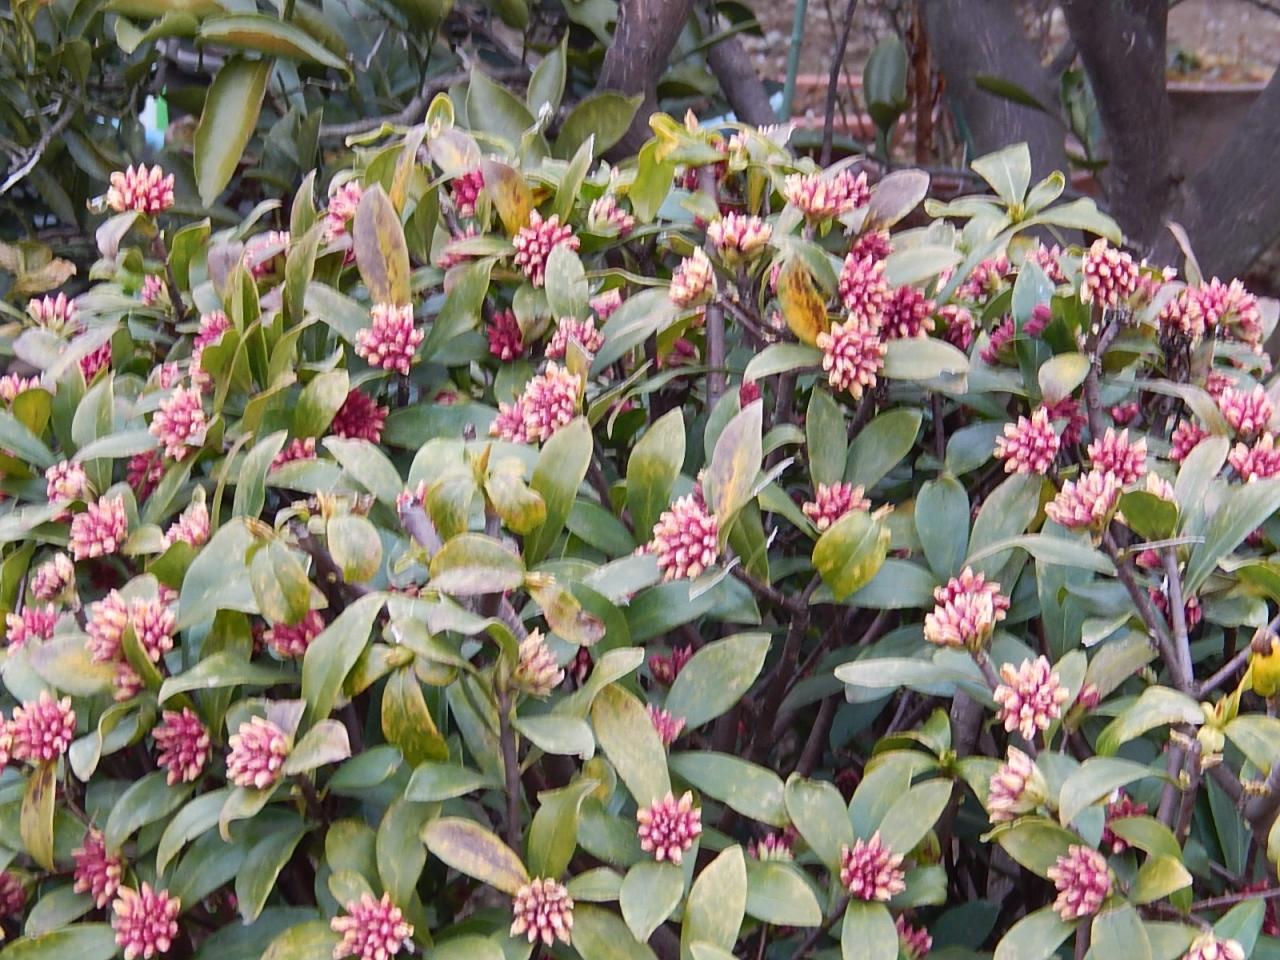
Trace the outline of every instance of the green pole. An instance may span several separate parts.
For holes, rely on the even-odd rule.
[[[807,9],[807,0],[796,0],[790,47],[788,53],[780,116],[785,121],[791,117],[794,101],[801,49],[804,32],[804,25]]]

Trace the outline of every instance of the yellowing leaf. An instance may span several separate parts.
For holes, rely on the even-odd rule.
[[[532,193],[524,178],[508,164],[486,159],[480,163],[486,190],[499,216],[508,235],[512,235],[528,222],[533,203]]]
[[[827,330],[829,326],[825,303],[817,291],[810,272],[797,257],[786,261],[780,273],[778,284],[778,295],[783,315],[790,329],[803,343],[815,345],[818,334]]]

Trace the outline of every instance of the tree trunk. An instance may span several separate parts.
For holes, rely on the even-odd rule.
[[[1216,276],[1226,279],[1240,275],[1280,237],[1280,196],[1273,150],[1280,137],[1280,72],[1276,73],[1232,136],[1205,169],[1182,185],[1175,194],[1167,220],[1178,222],[1187,230],[1195,253],[1207,277]],[[1175,241],[1167,231],[1157,241],[1155,257],[1163,262],[1175,262],[1181,257]]]
[[[752,61],[737,36],[731,36],[714,45],[707,53],[708,64],[719,82],[725,96],[739,121],[756,126],[763,126],[777,123],[777,117],[769,101],[768,96],[756,72]]]
[[[613,41],[607,49],[597,84],[597,90],[613,90],[629,95],[642,94],[644,99],[627,132],[610,153],[617,156],[633,155],[650,137],[648,119],[657,109],[656,86],[677,39],[691,12],[693,0],[621,0]]]
[[[1088,0],[1064,0],[1062,7],[1092,85],[1108,147],[1109,163],[1104,173],[1111,214],[1119,221],[1128,241],[1143,253],[1150,253],[1159,239],[1173,188],[1175,172],[1171,170],[1171,113],[1165,78],[1168,0],[1121,0],[1101,4]]]
[[[1035,174],[1042,177],[1055,170],[1067,170],[1063,125],[1053,116],[983,90],[975,82],[976,76],[987,75],[1017,84],[1052,111],[1058,100],[1054,87],[1022,29],[1011,0],[925,0],[925,16],[931,50],[944,77],[949,103],[965,139],[978,156],[1024,140],[1029,145]]]

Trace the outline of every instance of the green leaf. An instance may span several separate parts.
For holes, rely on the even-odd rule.
[[[210,207],[231,179],[255,130],[266,87],[274,62],[270,59],[250,60],[237,56],[228,59],[215,78],[207,94],[202,115],[194,137],[194,170],[201,204]]]
[[[579,813],[583,802],[599,785],[597,780],[582,778],[558,790],[544,791],[538,794],[539,806],[529,830],[527,849],[530,869],[535,876],[557,878],[565,872],[577,848]]]
[[[1035,475],[1013,474],[1004,480],[987,498],[974,522],[970,540],[970,557],[991,544],[1022,533],[1039,512],[1042,478]],[[973,564],[975,571],[991,576],[999,572],[1011,555],[1005,552]]]
[[[1257,528],[1280,509],[1280,479],[1255,481],[1241,486],[1230,487],[1209,520],[1204,541],[1193,546],[1184,579],[1184,589],[1188,596],[1194,595],[1217,567],[1219,562],[1239,546]]]
[[[156,872],[163,874],[166,868],[185,845],[217,825],[222,807],[231,792],[231,788],[221,788],[195,798],[188,803],[171,818],[159,840],[156,856]]]
[[[661,514],[670,503],[675,482],[685,457],[685,430],[682,411],[677,406],[653,423],[634,446],[627,464],[626,483],[627,508],[638,538],[646,538]]]
[[[1176,504],[1143,490],[1134,490],[1122,494],[1119,501],[1118,511],[1123,514],[1125,524],[1145,539],[1154,541],[1173,537],[1178,521],[1178,509]]]
[[[813,564],[836,600],[841,601],[870,582],[879,571],[887,555],[890,539],[890,530],[864,510],[855,510],[846,514],[822,533],[814,547],[812,555]]]
[[[763,633],[744,633],[707,644],[698,650],[676,677],[665,703],[665,708],[673,714],[684,718],[688,729],[692,730],[719,716],[736,704],[758,675],[770,647],[770,636]]]
[[[205,19],[200,25],[199,38],[208,43],[317,64],[350,73],[346,63],[300,28],[277,18],[259,14],[246,13]]]
[[[373,303],[405,305],[410,304],[410,268],[408,251],[402,224],[393,204],[380,185],[375,184],[364,191],[355,215],[352,229],[353,247],[357,265]]]
[[[913,850],[934,826],[951,798],[953,786],[950,780],[934,780],[910,788],[898,798],[880,822],[879,829],[883,842],[895,851],[905,854]]]
[[[1136,701],[1124,709],[1098,736],[1097,750],[1100,755],[1112,755],[1123,744],[1157,727],[1184,723],[1199,726],[1205,719],[1198,703],[1187,695],[1166,687],[1153,686],[1145,689]]]
[[[623,880],[619,895],[619,903],[624,920],[637,941],[647,942],[652,934],[671,914],[679,903],[684,893],[684,872],[679,865],[645,860],[630,868]]]
[[[1044,878],[1059,858],[1066,855],[1070,846],[1082,842],[1076,834],[1061,827],[1052,821],[1039,817],[1025,817],[1007,826],[998,828],[991,834],[1015,861],[1040,876]]]
[[[910,247],[893,253],[886,259],[884,274],[886,281],[893,287],[917,285],[956,267],[963,259],[963,255],[950,246],[934,244]]]
[[[267,687],[292,680],[294,676],[292,672],[282,667],[250,662],[230,651],[220,651],[211,654],[197,663],[189,670],[175,676],[166,678],[159,691],[158,702],[162,705],[179,694],[194,690],[209,690],[237,686]]]
[[[908,66],[908,58],[905,46],[896,34],[890,34],[878,42],[868,57],[863,73],[863,89],[868,111],[882,136],[886,137],[908,105],[906,85]]]
[[[1019,143],[976,159],[971,164],[974,171],[983,177],[1001,199],[1009,206],[1021,204],[1029,187],[1032,170],[1030,150],[1026,143]]]
[[[978,88],[1023,106],[1029,107],[1048,113],[1046,109],[1037,98],[1023,87],[1011,81],[1001,77],[987,74],[978,74],[973,77],[973,82]]]
[[[1162,856],[1149,858],[1140,869],[1131,894],[1132,901],[1137,904],[1150,903],[1164,898],[1179,890],[1191,885],[1193,878],[1177,857]]]
[[[564,159],[572,157],[589,137],[594,136],[594,154],[598,157],[615,145],[626,132],[643,99],[641,95],[629,97],[614,92],[606,91],[587,96],[576,104],[562,124],[554,148],[555,156]]]
[[[614,913],[599,907],[578,904],[575,908],[572,936],[573,947],[584,960],[656,960],[656,955],[649,947],[636,941],[623,920]]]
[[[505,592],[520,587],[525,577],[524,565],[519,555],[507,547],[503,542],[481,534],[466,533],[451,538],[431,560],[430,569],[431,575],[430,588],[454,596],[469,596]]]
[[[594,753],[595,741],[590,728],[585,721],[576,718],[557,715],[532,715],[513,719],[513,727],[538,748],[549,754],[568,756],[578,756],[587,761]]]
[[[748,859],[746,863],[748,890],[746,913],[764,922],[780,926],[813,927],[822,923],[822,912],[814,892],[792,864]]]
[[[479,326],[485,298],[488,290],[493,263],[493,259],[487,258],[456,268],[456,273],[450,274],[453,281],[442,307],[432,323],[420,352],[424,360],[432,358],[452,341]]]
[[[1135,960],[1152,960],[1151,947],[1146,935],[1141,918],[1132,905],[1126,903],[1116,908],[1099,913],[1092,921],[1090,953],[1097,957],[1123,957]]]
[[[233,504],[232,516],[247,516],[256,518],[261,514],[265,500],[266,476],[274,459],[283,447],[287,436],[286,431],[278,431],[257,442],[241,463]]]
[[[851,900],[846,909],[841,929],[841,960],[896,960],[898,953],[898,935],[892,915],[883,903],[871,901]]]
[[[704,941],[731,952],[738,938],[745,912],[747,897],[747,881],[744,856],[740,846],[735,845],[727,848],[702,870],[694,881],[688,895],[681,930],[681,958],[687,960],[690,956],[690,945],[697,941]]]
[[[731,520],[750,498],[763,460],[762,437],[762,402],[754,402],[733,416],[718,438],[705,475],[704,486],[708,505],[719,521],[722,542],[727,538]]]
[[[567,30],[558,45],[548,52],[534,70],[526,92],[526,104],[530,113],[536,117],[545,104],[553,114],[559,109],[565,86],[567,70],[566,57],[568,34]]]
[[[843,798],[833,784],[825,781],[810,780],[793,773],[786,783],[785,792],[786,808],[791,821],[806,843],[830,871],[838,871],[841,858],[841,847],[853,845],[855,839]]]
[[[348,514],[331,517],[326,526],[326,545],[341,571],[344,580],[348,583],[363,583],[374,579],[381,565],[382,555],[382,542],[376,527],[364,516]]]
[[[575,251],[566,245],[560,244],[552,249],[547,259],[545,274],[545,289],[548,305],[554,317],[581,317],[587,312],[588,287],[582,262]]]
[[[1139,816],[1112,819],[1106,822],[1108,828],[1135,847],[1155,857],[1171,857],[1179,860],[1182,855],[1181,847],[1172,831],[1151,816]]]
[[[166,783],[166,774],[162,771],[155,771],[134,782],[119,798],[108,817],[104,830],[105,839],[108,849],[118,850],[139,828],[163,819],[183,804],[192,790],[192,785],[177,784],[171,787]]]
[[[1073,352],[1056,355],[1040,367],[1038,374],[1040,389],[1046,403],[1057,403],[1074,392],[1084,382],[1089,370],[1089,361],[1083,354]]]
[[[260,960],[324,960],[332,955],[334,949],[341,939],[338,934],[332,931],[328,920],[315,920],[296,925],[279,934],[262,955]]]
[[[1083,539],[1069,539],[1065,536],[1054,536],[1046,534],[1025,534],[995,541],[969,553],[969,562],[974,564],[998,555],[1006,555],[1009,550],[1017,548],[1025,550],[1037,559],[1045,562],[1112,575],[1116,572],[1111,559]]]
[[[20,819],[20,831],[23,847],[36,863],[48,871],[54,871],[54,820],[56,791],[56,761],[41,761],[26,781],[22,801]]]
[[[57,459],[44,442],[32,433],[29,428],[8,412],[0,411],[0,448],[11,452],[22,460],[43,470],[54,464]]]
[[[490,831],[471,820],[458,817],[443,817],[428,822],[422,831],[422,839],[430,853],[460,872],[488,884],[509,895],[514,895],[529,879],[527,871],[517,855]]]
[[[62,960],[71,956],[77,960],[111,960],[118,955],[119,949],[116,944],[114,929],[108,923],[77,923],[62,929],[36,936],[17,938],[0,951],[0,960]]]
[[[806,446],[812,482],[815,486],[820,483],[831,485],[841,481],[844,473],[848,449],[845,419],[840,407],[826,390],[816,388],[812,391],[805,418]]]
[[[925,482],[917,496],[914,524],[929,566],[939,579],[945,580],[959,573],[968,548],[970,517],[970,500],[962,484],[952,474],[943,474],[935,480]]]
[[[334,417],[345,401],[349,391],[349,375],[345,369],[338,369],[317,374],[302,391],[292,416],[292,434],[298,437],[320,437],[327,431]]]
[[[876,417],[863,428],[851,444],[844,472],[845,481],[871,490],[913,447],[924,415],[917,409],[902,408],[889,411]]]
[[[1145,765],[1122,759],[1110,757],[1094,757],[1086,760],[1067,779],[1062,785],[1058,801],[1060,822],[1066,827],[1085,809],[1110,795],[1117,789],[1137,780],[1158,775],[1157,771]]]
[[[384,689],[381,707],[381,726],[387,740],[397,746],[408,763],[415,765],[428,761],[444,762],[449,759],[449,749],[431,716],[417,674],[411,665],[392,672]]]
[[[743,375],[744,382],[754,382],[776,375],[802,369],[815,368],[821,366],[822,354],[818,349],[807,344],[787,343],[777,343],[768,346],[749,361]]]
[[[704,794],[711,797],[750,819],[780,827],[788,825],[790,821],[787,815],[783,782],[773,771],[732,755],[710,751],[697,751],[674,754],[667,760],[670,771]]]
[[[346,727],[339,721],[330,719],[321,721],[306,732],[293,747],[282,769],[284,774],[290,776],[305,773],[322,766],[341,762],[352,755]]]
[[[657,158],[659,142],[655,139],[645,144],[639,151],[636,174],[628,193],[634,213],[640,223],[646,224],[652,221],[671,190],[676,165],[673,161],[659,162]]]
[[[1258,898],[1237,904],[1214,924],[1214,933],[1219,939],[1235,939],[1241,946],[1246,957],[1252,956],[1266,913],[1266,903]]]
[[[344,470],[382,503],[393,508],[403,486],[396,468],[385,453],[378,447],[366,440],[360,439],[348,439],[331,436],[324,439],[324,446],[337,460]]]
[[[308,647],[304,656],[302,674],[302,695],[308,706],[308,718],[312,721],[327,717],[347,675],[367,645],[374,622],[382,608],[383,599],[374,593],[360,598],[345,609]]]
[[[306,831],[305,823],[297,822],[284,829],[276,828],[255,844],[246,857],[236,877],[235,890],[240,916],[245,924],[253,923],[261,913],[267,898],[275,887],[278,876],[291,857],[294,850]]]
[[[534,118],[524,104],[504,87],[496,83],[479,70],[472,68],[466,98],[467,116],[476,130],[491,134],[507,142],[514,149],[520,146],[524,132],[534,124]]]
[[[426,849],[408,839],[420,834],[425,823],[438,808],[433,804],[412,802],[398,797],[388,808],[377,830],[375,848],[379,878],[385,890],[396,903],[409,903],[414,899],[416,886],[426,861]]]
[[[427,802],[438,801],[460,797],[480,789],[498,786],[481,773],[448,763],[426,762],[416,767],[403,794],[407,800]]]
[[[532,473],[530,485],[543,499],[546,505],[546,519],[539,529],[524,539],[524,555],[528,564],[532,566],[547,556],[563,529],[579,487],[586,475],[593,451],[593,440],[590,426],[585,418],[580,417],[554,433],[543,445]]]
[[[1045,907],[1022,918],[1010,928],[997,945],[993,960],[1047,960],[1055,955],[1059,947],[1075,930],[1075,924],[1064,922],[1051,907]]]
[[[609,685],[597,694],[591,708],[591,718],[598,743],[639,806],[646,806],[663,797],[671,790],[664,749],[643,705],[632,695],[616,685]]]
[[[273,623],[298,624],[309,611],[312,588],[303,565],[294,552],[279,540],[273,540],[253,555],[250,572],[251,585],[260,613]]]
[[[910,214],[927,195],[930,182],[929,174],[924,171],[915,169],[904,169],[890,172],[872,188],[864,229],[888,229]]]
[[[966,389],[966,379],[969,369],[968,357],[954,346],[944,341],[931,338],[891,339],[886,345],[883,374],[886,378],[907,381],[928,381],[946,392],[963,393]]]

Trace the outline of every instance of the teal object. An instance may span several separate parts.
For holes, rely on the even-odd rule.
[[[807,11],[807,0],[796,0],[796,3],[790,47],[788,53],[781,108],[779,118],[784,121],[790,118],[792,114],[801,49],[804,32],[804,23]]]

